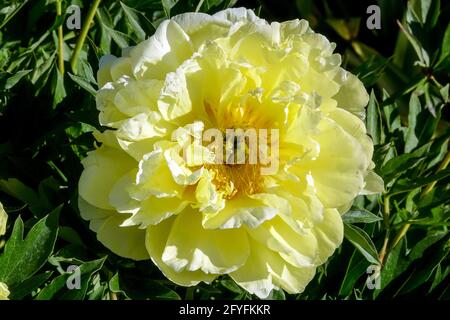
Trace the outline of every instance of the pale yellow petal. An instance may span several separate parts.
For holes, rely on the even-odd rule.
[[[111,209],[112,207],[109,202],[109,195],[112,187],[122,176],[136,166],[137,162],[126,154],[116,149],[105,147],[101,147],[94,151],[90,152],[86,158],[82,160],[82,163],[85,168],[81,175],[78,186],[80,195],[89,203],[100,208],[107,209]]]
[[[248,238],[245,230],[241,229],[210,230],[202,228],[201,219],[201,214],[195,209],[187,208],[176,217],[171,229],[161,260],[175,270],[180,271],[184,270],[193,271],[201,270],[206,273],[227,273],[237,269],[240,266],[244,264],[249,254]]]
[[[133,74],[139,78],[146,78],[163,79],[167,73],[173,71],[185,60],[192,54],[192,50],[188,35],[183,30],[175,21],[165,20],[158,27],[154,34],[145,41],[130,49],[129,54],[132,61],[132,66]]]
[[[122,225],[125,226],[137,225],[141,228],[145,228],[150,225],[158,224],[162,221],[168,218],[181,212],[189,203],[180,199],[176,197],[158,198],[154,196],[150,196],[149,198],[141,202],[139,210],[125,221]]]
[[[5,283],[1,282],[0,283],[0,300],[9,300],[8,298],[10,294],[10,292],[7,285]]]
[[[7,224],[8,216],[1,202],[0,205],[0,236],[4,235],[6,232],[6,228]]]
[[[340,88],[338,93],[334,97],[338,102],[338,106],[347,110],[358,116],[359,118],[364,119],[365,115],[364,109],[368,103],[369,99],[369,96],[362,82],[354,75],[342,69],[337,73],[335,80],[340,84]]]
[[[167,219],[156,225],[149,226],[146,230],[146,237],[145,244],[152,260],[165,276],[178,285],[187,286],[193,286],[203,281],[207,283],[211,282],[218,276],[214,274],[207,274],[200,270],[194,271],[189,271],[185,270],[181,271],[176,271],[170,266],[163,262],[162,258],[171,229],[175,218],[171,218]]]
[[[164,157],[163,150],[160,148],[145,155],[139,164],[139,170],[136,179],[136,185],[129,190],[131,197],[137,200],[143,201],[151,195],[159,197],[172,197],[182,195],[183,187],[177,184],[174,180],[171,172]]]
[[[97,233],[97,239],[111,251],[120,256],[136,260],[144,260],[149,259],[149,255],[145,247],[145,230],[139,228],[134,226],[130,227],[123,227],[121,225],[128,215],[115,214],[107,218],[103,222],[99,227]]]
[[[227,201],[225,206],[222,210],[215,212],[203,214],[203,219],[202,223],[204,227],[213,229],[217,228],[226,229],[238,228],[245,225],[251,228],[255,228],[266,221],[271,219],[278,214],[284,214],[289,215],[291,210],[289,202],[282,198],[274,194],[262,194],[244,195],[232,199]]]
[[[233,272],[229,274],[238,284],[251,293],[256,295],[261,299],[267,298],[272,290],[281,288],[292,294],[303,292],[306,286],[312,279],[315,273],[315,267],[307,267],[297,268],[288,263],[275,251],[270,250],[265,246],[255,241],[251,241],[251,254],[245,265]]]
[[[370,170],[365,177],[364,181],[365,183],[363,190],[361,190],[360,194],[365,195],[376,194],[380,194],[384,192],[384,182],[381,177],[374,172],[374,171]]]

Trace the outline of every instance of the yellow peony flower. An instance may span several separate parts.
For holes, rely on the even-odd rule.
[[[0,202],[0,236],[4,235],[6,233],[6,229],[7,221],[8,217],[6,212],[4,209],[2,204]]]
[[[357,195],[381,192],[384,183],[373,171],[372,155],[373,147],[362,120],[369,95],[357,77],[340,68],[341,57],[333,52],[335,45],[311,30],[305,20],[269,23],[243,8],[225,10],[214,15],[187,13],[162,22],[152,37],[134,47],[124,50],[122,57],[106,56],[101,59],[98,74],[99,89],[97,96],[100,123],[110,129],[94,135],[101,145],[82,161],[84,169],[79,182],[79,208],[82,217],[87,220],[101,242],[118,255],[137,260],[151,259],[168,278],[179,285],[190,286],[203,282],[209,283],[220,275],[227,274],[250,293],[265,299],[273,289],[281,288],[290,293],[302,292],[315,273],[316,268],[330,257],[343,240],[342,213],[348,209]],[[272,155],[267,162],[230,164],[217,161],[217,154],[201,139],[208,128],[223,132],[229,129],[269,130],[270,144],[259,145],[261,154]],[[249,156],[249,142],[237,143],[232,140],[231,150],[241,149]],[[225,150],[230,149],[227,139]]]
[[[2,282],[0,282],[0,300],[9,300],[8,298],[10,293],[6,284]]]

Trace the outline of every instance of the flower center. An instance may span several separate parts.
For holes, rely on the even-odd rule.
[[[261,173],[261,165],[266,166],[267,163],[263,164],[259,161],[260,153],[259,148],[261,141],[270,142],[271,138],[270,128],[273,127],[272,119],[259,108],[249,101],[226,107],[215,108],[207,102],[204,102],[204,109],[209,119],[212,126],[218,129],[222,133],[223,139],[223,159],[226,163],[221,163],[209,164],[205,166],[213,175],[213,182],[218,192],[222,193],[224,199],[231,199],[239,195],[250,195],[262,192],[264,189],[264,174]],[[227,135],[229,130],[240,130],[240,138],[235,136],[230,139]],[[264,140],[260,140],[262,138],[259,134],[262,129],[267,133]],[[237,157],[230,162],[230,156],[228,148],[232,150],[231,157]],[[241,162],[235,160],[240,158]],[[269,151],[272,148],[268,146]],[[245,158],[244,162],[241,158]]]
[[[214,164],[205,166],[213,175],[213,182],[216,187],[217,191],[223,193],[224,199],[231,199],[237,195],[242,194],[249,195],[262,192],[264,179],[260,172],[260,164],[237,164],[233,165],[223,164]]]

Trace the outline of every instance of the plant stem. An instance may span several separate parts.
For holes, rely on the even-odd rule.
[[[61,74],[64,74],[64,58],[63,37],[63,26],[61,21],[61,25],[57,28],[58,38],[58,68]],[[57,17],[61,17],[62,15],[62,0],[57,0],[56,3],[56,9]]]
[[[95,0],[90,9],[88,13],[88,15],[83,24],[82,30],[80,35],[78,39],[74,50],[70,60],[71,68],[73,73],[76,74],[76,70],[78,57],[86,38],[90,27],[91,22],[92,22],[95,15],[97,9],[101,0]]]
[[[391,249],[395,248],[395,247],[406,234],[412,224],[408,223],[402,226],[402,227],[397,234],[392,243],[392,245]],[[446,155],[445,157],[437,169],[436,172],[437,173],[440,171],[445,169],[448,165],[450,161],[450,150],[449,150]],[[422,198],[432,191],[437,182],[438,181],[433,181],[425,187],[425,188],[421,194],[420,198]]]
[[[384,196],[384,205],[383,218],[386,229],[386,232],[384,240],[382,249],[380,250],[379,257],[380,262],[382,268],[387,255],[387,250],[389,242],[390,226],[389,227],[390,208],[389,195]]]

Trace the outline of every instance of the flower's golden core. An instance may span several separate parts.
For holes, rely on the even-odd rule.
[[[245,103],[221,108],[214,108],[210,103],[204,102],[204,109],[213,127],[223,130],[234,128],[239,128],[244,130],[250,128],[268,128],[273,126],[271,119],[265,113],[261,112],[261,106],[256,107],[249,103]]]
[[[213,174],[213,182],[216,187],[218,192],[222,192],[224,199],[231,199],[238,195],[250,195],[262,192],[264,179],[260,172],[260,165],[256,164],[214,164],[206,166]]]
[[[262,192],[264,188],[263,184],[264,180],[261,174],[261,167],[259,163],[254,164],[248,163],[249,157],[248,153],[249,147],[247,138],[245,141],[245,164],[215,164],[206,166],[213,174],[213,182],[219,192],[223,192],[223,198],[228,200],[233,198],[238,195],[250,195]],[[227,129],[240,129],[244,130],[262,128],[267,129],[271,124],[269,119],[262,113],[260,108],[254,108],[250,103],[246,103],[237,105],[232,105],[227,108],[216,108],[205,101],[204,108],[212,124],[216,126],[223,132],[225,138]],[[233,151],[236,152],[238,148],[236,139],[233,140]],[[227,142],[224,138],[224,157],[226,153]],[[268,138],[270,141],[270,133]]]

